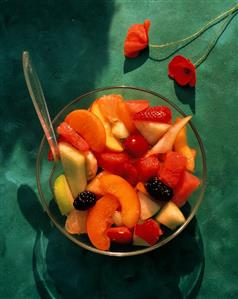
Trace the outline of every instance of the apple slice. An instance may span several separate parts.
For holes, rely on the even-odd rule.
[[[113,221],[116,226],[123,226],[122,215],[120,211],[115,211],[115,213],[113,215]]]
[[[141,208],[140,218],[141,220],[145,220],[152,217],[154,215],[161,209],[161,205],[157,202],[156,202],[148,195],[147,195],[140,191],[139,190],[137,194],[140,202]]]
[[[59,144],[59,148],[60,156],[65,174],[67,180],[71,191],[74,199],[75,198],[76,198],[79,193],[85,190],[87,184],[86,165],[85,158],[83,154],[82,154],[72,146],[65,142],[60,142]]]
[[[186,220],[184,216],[180,210],[177,206],[177,205],[170,201],[171,202],[166,203],[159,213],[156,217],[155,220],[164,225],[169,228],[169,229],[174,230],[179,226],[183,224]]]
[[[128,137],[130,133],[129,132],[123,122],[119,121],[116,121],[112,126],[112,132],[113,136],[119,139],[124,139]]]
[[[54,183],[54,188],[53,186],[55,199],[58,206],[62,215],[66,215],[73,210],[74,207],[73,206],[74,199],[73,197],[67,181],[65,175],[61,175],[57,177]]]
[[[146,156],[150,156],[154,154],[158,154],[167,153],[167,152],[172,150],[173,146],[175,140],[177,135],[182,128],[189,122],[192,117],[193,116],[187,116],[171,126],[169,129],[163,136],[152,148],[147,154]]]
[[[134,121],[135,125],[137,129],[144,137],[148,142],[151,145],[153,145],[167,132],[171,125],[164,123],[153,122],[147,121]]]
[[[123,151],[123,148],[120,142],[113,136],[111,126],[110,124],[105,118],[101,112],[99,106],[98,101],[100,100],[96,100],[91,107],[91,112],[98,117],[101,121],[105,129],[106,137],[106,147],[111,150],[114,151],[119,152]]]
[[[96,175],[98,167],[97,159],[96,158],[92,151],[86,151],[88,152],[84,152],[84,154],[86,162],[87,176],[87,180],[89,181],[93,179]]]
[[[133,235],[133,245],[142,246],[152,246],[156,244],[159,239],[159,238],[163,233],[161,229],[160,230],[160,226],[155,220],[151,219],[148,219],[142,223],[140,223],[136,224]]]

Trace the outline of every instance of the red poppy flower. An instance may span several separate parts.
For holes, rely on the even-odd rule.
[[[190,87],[194,87],[196,83],[196,71],[195,67],[190,60],[180,55],[176,55],[170,62],[168,66],[168,73],[169,77],[175,80],[179,85],[184,86],[188,84],[189,84]]]
[[[139,52],[144,49],[148,47],[149,38],[148,37],[148,33],[150,26],[150,19],[149,21],[148,19],[144,21],[144,24],[135,24],[131,26],[128,30],[126,38],[124,44],[124,55],[129,58],[133,58],[139,55]]]

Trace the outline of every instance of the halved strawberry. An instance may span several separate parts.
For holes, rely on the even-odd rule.
[[[89,150],[89,146],[85,140],[68,124],[66,122],[62,122],[57,128],[57,133],[64,138],[65,141],[69,143],[74,147],[80,151],[85,151]]]
[[[170,152],[166,154],[165,160],[160,169],[159,174],[160,179],[167,185],[172,188],[176,187],[181,177],[184,173],[186,168],[187,161],[185,157],[181,154],[176,152]]]
[[[149,107],[135,114],[133,117],[134,120],[140,120],[149,121],[166,123],[170,123],[172,119],[172,113],[170,109],[166,106],[152,106],[154,107]]]
[[[158,173],[160,168],[160,163],[157,157],[157,156],[153,155],[155,156],[151,156],[144,158],[138,159],[134,164],[137,169],[138,173],[138,180],[144,182],[148,180],[150,178],[154,176],[157,176]]]

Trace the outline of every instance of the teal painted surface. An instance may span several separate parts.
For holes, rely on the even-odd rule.
[[[194,91],[177,87],[167,76],[167,60],[159,62],[147,58],[145,54],[136,60],[126,62],[121,52],[125,35],[130,24],[143,22],[144,18],[150,18],[152,22],[150,37],[152,43],[161,43],[183,37],[193,32],[214,16],[234,5],[235,1],[39,1],[11,1],[0,1],[0,171],[0,298],[122,298],[195,298],[238,298],[237,228],[238,197],[237,170],[238,90],[237,86],[238,68],[237,51],[238,15],[233,19],[207,59],[197,70],[197,85]],[[208,167],[208,186],[205,198],[195,220],[184,233],[170,244],[148,255],[127,259],[117,259],[98,256],[84,251],[71,244],[52,227],[38,204],[35,177],[35,159],[42,132],[25,86],[21,64],[21,52],[27,48],[31,53],[39,73],[52,116],[56,114],[66,103],[81,94],[94,88],[122,84],[143,87],[158,92],[171,100],[186,112],[195,114],[193,120],[198,129],[206,148]],[[179,52],[194,61],[204,52],[216,26]],[[161,59],[167,55],[167,51],[151,50],[150,56]]]

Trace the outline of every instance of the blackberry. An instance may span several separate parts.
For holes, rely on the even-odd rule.
[[[164,201],[169,201],[173,196],[173,190],[156,177],[152,177],[152,178],[148,180],[145,184],[145,187],[148,193],[159,200]]]
[[[89,191],[82,191],[74,201],[73,206],[74,204],[75,209],[80,210],[86,210],[93,206],[96,202],[96,195],[93,193]]]

